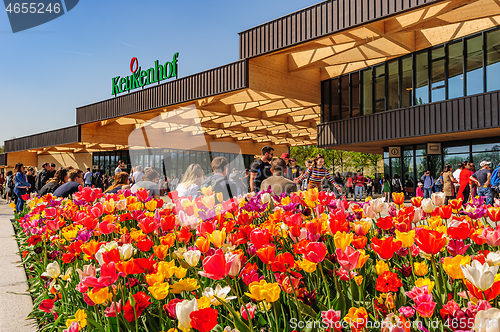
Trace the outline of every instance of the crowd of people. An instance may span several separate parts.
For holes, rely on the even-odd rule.
[[[88,168],[84,171],[68,166],[57,169],[55,164],[44,163],[37,173],[33,167],[26,167],[21,163],[16,164],[14,171],[8,171],[5,175],[0,172],[0,194],[9,202],[15,202],[17,212],[23,209],[26,195],[36,194],[42,196],[50,193],[57,197],[70,197],[80,186],[101,188],[104,193],[116,193],[121,190],[129,189],[134,193],[141,188],[145,188],[150,196],[159,197],[171,191],[176,191],[178,196],[196,198],[211,187],[212,192],[222,193],[222,199],[226,200],[250,192],[270,190],[276,195],[289,194],[296,191],[316,188],[321,191],[331,191],[338,197],[343,196],[361,201],[365,195],[383,194],[387,202],[391,200],[391,192],[413,192],[413,181],[409,177],[403,181],[396,173],[391,180],[387,174],[382,178],[364,176],[360,170],[354,175],[349,173],[343,176],[338,172],[334,175],[324,166],[325,158],[321,153],[305,161],[304,169],[297,165],[297,160],[284,152],[279,159],[274,157],[274,149],[270,146],[265,146],[261,152],[261,157],[254,162],[249,169],[242,171],[233,168],[230,173],[228,160],[224,157],[215,157],[211,164],[213,173],[207,175],[199,164],[191,164],[180,177],[165,177],[152,167],[135,166],[127,174],[124,161],[120,160],[114,172],[114,177],[110,177],[101,170],[93,172]],[[429,170],[425,171],[417,185],[416,195],[425,198],[430,198],[433,192],[444,192],[447,200],[459,197],[465,201],[474,196],[484,196],[487,204],[491,204],[493,197],[498,196],[500,163],[495,170],[491,170],[491,162],[485,160],[480,163],[481,169],[476,171],[473,164],[466,161],[459,163],[453,172],[451,164],[446,164],[438,178],[434,179]]]

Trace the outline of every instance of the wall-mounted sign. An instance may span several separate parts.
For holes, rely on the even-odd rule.
[[[99,168],[99,166],[97,165],[92,165],[92,169],[94,170],[98,170]]]
[[[392,158],[401,157],[401,147],[389,147],[389,157],[394,157]]]
[[[178,64],[177,64],[179,53],[174,53],[172,62],[168,61],[162,66],[157,59],[155,62],[155,66],[143,71],[138,64],[138,60],[135,56],[131,59],[130,66],[131,75],[124,77],[119,76],[112,78],[112,95],[116,95],[120,93],[128,91],[174,77],[177,78],[178,69],[177,68]]]
[[[440,155],[441,153],[441,143],[427,143],[427,154],[430,155]]]

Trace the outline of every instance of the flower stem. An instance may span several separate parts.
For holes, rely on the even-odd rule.
[[[431,257],[431,261],[436,284],[436,288],[438,291],[438,295],[439,303],[438,301],[439,307],[439,309],[441,309],[443,304],[441,295],[441,291],[439,279],[437,273],[436,266],[435,257],[433,254]]]
[[[328,303],[327,308],[329,308],[331,303],[330,298],[330,291],[327,280],[326,279],[324,275],[323,270],[321,264],[319,264],[320,272],[321,274],[327,290],[327,295]]]

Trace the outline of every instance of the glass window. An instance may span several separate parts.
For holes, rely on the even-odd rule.
[[[417,105],[425,104],[429,102],[428,79],[428,51],[425,51],[416,55],[416,66],[415,70],[416,76],[415,102],[414,104]]]
[[[485,144],[476,144],[472,145],[472,150],[473,152],[492,151],[500,151],[500,143],[489,143]]]
[[[441,47],[433,49],[431,52],[432,61],[431,76],[431,93],[432,91],[431,100],[433,102],[445,100],[446,96],[445,91],[446,91],[445,78],[445,47],[441,45]]]
[[[487,91],[492,91],[500,89],[500,30],[497,30],[486,33],[486,67],[487,87]]]
[[[372,80],[372,69],[367,69],[362,72],[362,81],[363,87],[362,85],[363,97],[363,115],[372,114],[373,112],[373,101],[372,103],[373,98],[372,87],[373,89]]]
[[[430,174],[436,179],[438,178],[443,168],[441,164],[441,155],[429,155],[428,158],[428,162]]]
[[[399,95],[400,97],[399,88],[399,62],[400,61],[396,60],[388,63],[388,83],[387,87],[388,101],[388,110],[399,109]]]
[[[471,95],[481,93],[483,92],[483,65],[482,42],[482,35],[477,36],[467,40],[467,58],[466,62],[467,74],[467,95]]]
[[[463,89],[464,85],[463,76],[463,45],[462,41],[450,44],[448,48],[449,61],[448,64],[448,93],[450,99],[456,98],[464,96],[464,92]]]
[[[331,121],[330,114],[330,85],[331,81],[330,80],[322,82],[322,93],[323,91],[322,102],[323,112],[322,114],[323,118],[323,122],[327,122]]]
[[[479,167],[481,161],[485,160],[491,162],[490,169],[495,169],[500,162],[500,151],[494,151],[492,152],[483,152],[475,153],[471,156],[473,156],[473,161],[476,166],[476,170],[477,170],[481,167]]]
[[[461,146],[451,147],[447,147],[443,148],[443,154],[447,154],[462,153],[469,153],[469,145],[463,145]]]
[[[389,160],[388,158],[384,158],[386,159],[383,159],[384,163],[384,177],[385,175],[386,173],[389,177],[390,175]]]
[[[417,145],[416,148],[416,153],[417,157],[419,155],[426,155],[426,145]]]
[[[455,170],[458,164],[464,161],[468,161],[470,160],[470,156],[468,153],[464,153],[462,154],[444,154],[444,163],[447,164],[451,164],[451,165],[454,171]]]
[[[398,175],[399,178],[401,178],[401,158],[390,158],[391,162],[391,176],[392,180],[394,177],[394,175]]]
[[[375,78],[374,84],[375,86],[375,112],[382,112],[386,110],[386,96],[385,81],[386,77],[385,68],[385,63],[374,68]]]
[[[412,106],[412,102],[413,98],[412,99],[413,85],[413,61],[412,56],[407,56],[402,59],[402,73],[401,77],[402,85],[402,94],[401,107],[407,107]]]
[[[331,80],[330,101],[330,111],[331,109],[330,116],[330,121],[340,120],[339,119],[339,105],[340,101],[339,90],[339,80],[338,78]]]
[[[346,119],[350,117],[350,90],[349,75],[344,75],[346,76],[341,77],[341,119]]]
[[[358,72],[351,74],[351,100],[352,116],[355,117],[360,116],[360,101],[359,97],[360,95],[360,91],[359,72]]]
[[[411,150],[407,150],[403,151],[403,181],[402,181],[405,187],[405,190],[408,194],[413,195],[414,189],[414,185],[415,181],[414,176],[414,161],[413,150],[410,146]]]
[[[425,172],[427,168],[427,163],[426,156],[417,156],[415,157],[416,163],[416,176],[418,180],[421,178],[421,177]]]

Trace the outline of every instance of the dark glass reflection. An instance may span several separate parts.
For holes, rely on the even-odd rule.
[[[400,61],[396,60],[388,63],[388,77],[387,92],[388,98],[387,105],[388,109],[395,109],[399,108],[399,95],[400,97],[399,88],[399,62]]]
[[[416,83],[415,96],[415,100],[414,104],[417,105],[425,104],[429,102],[428,79],[428,68],[429,70],[428,61],[428,52],[423,52],[416,54]]]
[[[352,105],[351,103],[352,111],[352,117],[355,117],[360,116],[360,85],[359,72],[358,72],[351,74],[351,95]]]
[[[462,41],[453,43],[448,46],[448,52],[449,56],[448,65],[448,89],[449,99],[457,98],[464,96],[463,65],[463,45]]]
[[[468,39],[466,43],[467,49],[467,57],[466,61],[467,75],[467,95],[471,95],[481,93],[483,92],[483,68],[482,39],[482,35],[481,35]]]
[[[487,91],[492,91],[500,89],[500,29],[495,31],[491,31],[486,34],[486,43],[487,47],[486,52],[486,67],[487,87]]]
[[[402,84],[401,99],[401,107],[407,107],[412,106],[413,95],[413,60],[411,56],[401,58],[401,65],[402,71],[401,80]]]
[[[373,109],[372,102],[373,98],[372,87],[373,89],[372,80],[372,71],[373,70],[369,69],[368,70],[364,70],[362,73],[363,85],[363,113],[364,115],[371,114],[373,113]]]
[[[431,98],[432,102],[440,101],[445,100],[446,96],[445,71],[445,46],[440,47],[432,50],[431,53],[432,64],[431,71]]]

